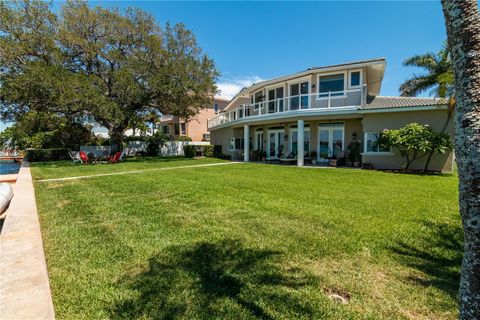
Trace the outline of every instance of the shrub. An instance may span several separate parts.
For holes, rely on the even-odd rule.
[[[380,141],[381,146],[397,149],[404,160],[404,169],[408,170],[412,163],[416,160],[425,157],[431,152],[442,154],[447,152],[453,149],[453,145],[450,136],[445,133],[435,131],[427,125],[423,125],[416,123],[411,123],[402,128],[394,130],[385,130],[382,134]]]
[[[202,146],[202,154],[206,157],[213,157],[214,153],[214,147],[211,145],[206,145]]]
[[[186,136],[179,136],[177,140],[177,141],[182,142],[190,142],[193,140],[190,137]]]
[[[347,148],[349,154],[349,159],[352,163],[361,161],[361,142],[357,140],[355,140],[351,142]]]
[[[69,153],[69,149],[26,149],[25,159],[30,162],[51,161],[55,161],[66,160],[70,159]]]
[[[155,156],[159,155],[160,147],[164,145],[167,140],[167,136],[162,132],[161,131],[157,131],[157,132],[147,138],[147,154],[151,156]]]
[[[220,158],[222,154],[222,146],[220,145],[214,145],[213,148],[213,157]]]
[[[183,148],[185,157],[188,158],[193,158],[196,154],[196,147],[192,145],[184,145]]]
[[[219,159],[230,160],[232,159],[232,156],[230,155],[224,154],[220,154],[218,157]]]
[[[149,137],[147,136],[125,136],[123,140],[124,142],[137,141],[147,141]]]

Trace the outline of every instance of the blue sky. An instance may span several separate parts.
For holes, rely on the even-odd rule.
[[[387,61],[386,73],[381,92],[382,95],[398,95],[399,84],[416,71],[412,68],[405,68],[401,64],[404,59],[412,55],[429,51],[435,52],[440,49],[446,36],[440,1],[410,2],[238,2],[124,2],[115,4],[107,2],[91,3],[91,5],[116,5],[122,7],[134,6],[139,7],[153,14],[160,24],[181,22],[194,32],[201,47],[215,60],[217,67],[223,76],[218,81],[224,95],[230,96],[242,86],[261,79],[267,79],[303,70],[309,67],[333,64],[356,60],[380,57],[385,57]]]
[[[184,2],[124,1],[110,2],[101,2],[90,2],[91,6],[101,5],[106,7],[117,6],[121,8],[132,6],[142,8],[155,16],[159,24],[182,22],[195,33],[198,43],[210,57],[214,59],[221,76],[218,83],[223,96],[231,96],[244,86],[254,82],[300,71],[312,66],[320,66],[372,58],[383,57],[387,58],[387,67],[381,91],[381,95],[398,95],[398,86],[413,73],[419,71],[412,68],[405,68],[401,64],[404,59],[412,55],[429,51],[435,52],[440,49],[446,36],[440,1],[410,2],[256,2]],[[53,7],[57,10],[61,3],[55,2]]]

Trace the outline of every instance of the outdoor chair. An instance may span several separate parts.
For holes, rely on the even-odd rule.
[[[78,152],[73,151],[69,151],[69,155],[71,158],[73,162],[73,164],[79,163],[80,164],[84,163],[83,162]]]
[[[295,152],[290,152],[287,156],[281,157],[279,158],[280,164],[293,164],[297,162],[297,156]]]
[[[343,150],[342,150],[338,152],[337,157],[337,166],[345,166],[346,164],[346,158],[347,152]]]
[[[114,157],[109,157],[107,160],[108,162],[113,163],[117,163],[121,161],[122,161],[124,153],[125,152],[121,152],[120,151],[116,152],[113,156]]]
[[[87,164],[89,160],[89,159],[87,155],[84,151],[80,151],[79,154],[79,156],[81,160],[82,164]]]

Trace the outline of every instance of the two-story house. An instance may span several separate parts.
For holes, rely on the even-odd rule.
[[[208,119],[212,118],[224,110],[229,101],[229,100],[217,97],[215,97],[211,104],[200,110],[198,114],[192,119],[187,122],[183,121],[181,118],[170,115],[164,115],[161,117],[160,126],[164,133],[171,136],[175,139],[177,139],[181,136],[187,136],[191,138],[193,142],[210,141],[210,135],[207,124]]]
[[[428,124],[438,132],[443,126],[447,116],[447,99],[393,97],[379,96],[386,65],[385,58],[375,59],[307,69],[308,70],[258,83],[243,89],[228,103],[223,111],[208,121],[212,145],[222,145],[222,152],[249,162],[252,151],[265,151],[268,159],[273,159],[292,152],[296,153],[297,165],[302,166],[305,160],[313,154],[319,162],[345,152],[352,141],[361,141],[362,161],[380,169],[401,168],[403,159],[393,150],[384,150],[377,142],[384,129],[396,129],[412,122]],[[435,155],[429,167],[433,170],[451,171],[453,162],[453,153]],[[413,164],[412,168],[423,169],[424,158]],[[447,131],[454,133],[452,120]]]

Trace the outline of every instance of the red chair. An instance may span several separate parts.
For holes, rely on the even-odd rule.
[[[79,154],[81,160],[83,164],[84,164],[88,163],[88,159],[89,160],[87,155],[84,151],[80,151]]]
[[[120,152],[115,153],[113,157],[111,157],[107,158],[107,161],[113,163],[118,163],[122,155],[122,152],[118,151]]]

